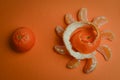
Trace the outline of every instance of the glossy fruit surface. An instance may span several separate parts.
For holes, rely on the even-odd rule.
[[[33,46],[35,42],[35,37],[32,31],[28,28],[24,27],[19,27],[21,28],[16,29],[13,33],[11,37],[11,42],[14,49],[19,52],[25,52],[31,49]]]

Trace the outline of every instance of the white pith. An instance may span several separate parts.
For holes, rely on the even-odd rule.
[[[94,51],[91,53],[86,54],[79,52],[77,52],[72,49],[72,45],[70,41],[71,36],[73,32],[79,28],[84,26],[85,24],[86,26],[86,23],[80,22],[75,22],[73,23],[69,25],[68,25],[63,34],[63,41],[66,47],[66,48],[71,56],[72,56],[77,59],[82,59],[91,58],[97,53]]]

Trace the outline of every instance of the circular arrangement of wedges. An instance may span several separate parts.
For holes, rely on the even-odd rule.
[[[96,51],[102,54],[102,55],[107,62],[110,59],[111,55],[111,49],[106,45],[101,44],[102,40],[107,40],[112,41],[114,39],[114,35],[111,31],[105,30],[100,30],[100,27],[109,21],[105,18],[107,17],[102,16],[94,18],[92,21],[89,21],[87,17],[87,9],[82,7],[78,13],[77,18],[78,16],[78,21],[74,20],[74,19],[71,14],[66,14],[65,17],[65,22],[67,25],[67,26],[64,30],[61,26],[57,26],[56,29],[55,29],[58,36],[63,39],[64,45],[55,45],[54,48],[56,52],[63,55],[69,53],[69,55],[73,57],[67,64],[67,68],[75,68],[79,66],[81,60],[85,59],[86,61],[86,63],[83,70],[85,73],[89,73],[93,71],[95,68],[97,64],[97,61],[95,56],[96,52]]]

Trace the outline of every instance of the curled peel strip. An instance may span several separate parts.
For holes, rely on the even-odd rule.
[[[74,31],[81,27],[82,27],[87,24],[89,25],[93,25],[93,27],[96,31],[97,32],[97,36],[93,43],[95,43],[95,42],[100,36],[100,32],[98,28],[96,26],[89,22],[90,23],[77,22],[73,22],[75,23],[70,24],[65,30],[63,34],[63,40],[66,47],[66,48],[70,54],[72,56],[77,59],[80,59],[91,58],[93,54],[94,56],[95,52],[95,51],[91,53],[87,54],[82,53],[74,51],[72,48],[72,45],[70,41],[71,36]]]

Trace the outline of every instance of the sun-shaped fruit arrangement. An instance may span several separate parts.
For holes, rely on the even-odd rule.
[[[107,30],[102,31],[101,32],[100,27],[109,21],[105,18],[107,17],[102,16],[94,18],[92,21],[89,21],[87,17],[87,9],[85,8],[81,8],[78,13],[77,18],[78,16],[78,21],[74,20],[74,19],[71,14],[66,14],[65,17],[65,21],[68,26],[64,30],[61,26],[57,26],[56,29],[55,29],[58,36],[61,37],[64,43],[64,45],[55,45],[54,48],[56,52],[60,54],[63,54],[70,53],[68,54],[74,58],[68,62],[67,65],[68,68],[75,68],[79,65],[81,60],[86,60],[86,63],[83,70],[86,73],[88,73],[94,70],[97,64],[97,61],[95,56],[97,51],[103,55],[106,61],[108,61],[109,60],[111,56],[111,52],[110,48],[106,45],[102,45],[101,42],[102,40],[106,39],[110,41],[112,41],[114,37],[113,33],[112,32]]]

